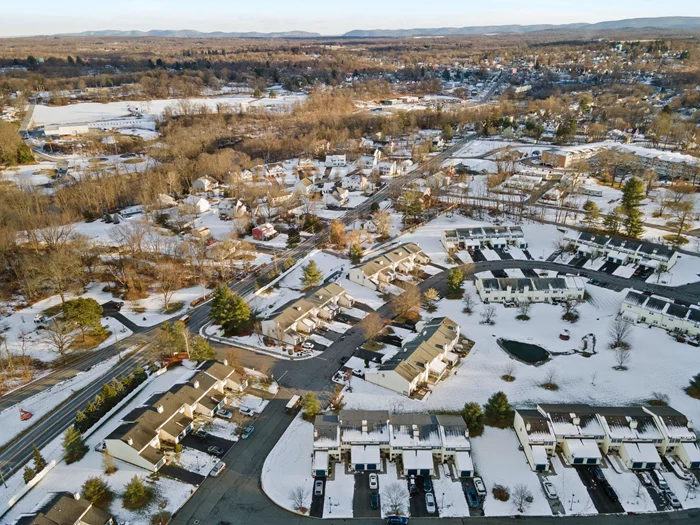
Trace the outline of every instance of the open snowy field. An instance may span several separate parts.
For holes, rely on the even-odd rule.
[[[531,321],[517,321],[518,310],[495,305],[497,314],[494,326],[480,324],[480,314],[484,309],[471,282],[465,288],[478,302],[474,315],[463,314],[461,301],[441,300],[433,317],[448,316],[461,326],[463,334],[476,342],[471,352],[462,362],[456,373],[434,387],[433,393],[422,403],[362,381],[353,381],[353,392],[344,394],[347,408],[384,409],[408,411],[423,411],[444,409],[459,410],[468,400],[483,403],[496,391],[503,390],[513,405],[521,407],[543,402],[555,403],[628,404],[643,402],[651,398],[654,391],[669,395],[669,404],[695,421],[700,421],[700,403],[686,395],[683,390],[700,366],[700,356],[693,347],[676,342],[663,329],[634,325],[631,332],[631,357],[627,371],[615,371],[615,352],[609,349],[608,327],[617,314],[625,291],[619,293],[593,286],[587,287],[592,300],[579,306],[580,319],[575,325],[561,320],[562,308],[553,305],[533,304],[530,314]],[[566,352],[582,346],[582,337],[592,333],[597,337],[596,354],[587,358],[579,354],[554,356],[550,361],[537,368],[510,358],[496,343],[498,336],[539,345],[552,352]],[[540,387],[551,370],[560,390],[550,391]],[[516,380],[510,384],[500,379],[507,366],[513,366]],[[564,342],[558,338],[563,328],[571,331],[571,340]]]
[[[33,121],[34,125],[63,124],[101,121],[127,117],[131,116],[129,108],[142,112],[146,118],[159,118],[168,106],[176,108],[181,99],[162,99],[149,101],[125,101],[105,103],[81,103],[64,106],[51,106],[37,105],[34,110]],[[189,103],[197,105],[204,105],[215,112],[219,104],[228,104],[235,111],[242,107],[280,107],[291,106],[306,99],[306,95],[290,93],[273,99],[268,98],[256,99],[248,95],[232,95],[220,97],[184,99]]]

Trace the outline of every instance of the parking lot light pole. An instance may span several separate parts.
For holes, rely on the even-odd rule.
[[[329,514],[332,514],[332,509],[331,498],[329,495]]]
[[[445,492],[442,493],[441,505],[441,509],[444,508],[444,502]]]
[[[571,502],[570,507],[570,512],[572,511],[574,500],[575,494],[572,494]]]

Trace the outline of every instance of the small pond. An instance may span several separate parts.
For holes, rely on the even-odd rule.
[[[497,341],[500,347],[510,355],[519,360],[527,364],[538,365],[547,361],[551,354],[543,348],[537,345],[512,340],[498,339]]]

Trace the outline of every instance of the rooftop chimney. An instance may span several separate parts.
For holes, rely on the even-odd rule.
[[[162,405],[160,403],[156,408],[158,413],[163,413],[164,409]]]
[[[531,428],[531,424],[530,423],[526,423],[525,427],[527,432],[530,432]]]
[[[367,420],[363,420],[362,423],[362,432],[368,432],[368,424]]]
[[[193,384],[194,388],[198,389],[200,387],[200,383],[199,380],[195,380]]]
[[[129,446],[133,446],[133,440],[130,436],[128,439],[127,437],[127,443]]]
[[[417,439],[419,436],[419,430],[417,425],[413,423],[412,427],[413,437]]]
[[[575,413],[571,413],[570,416],[572,418],[572,422],[574,425],[579,426],[581,423],[580,417],[578,417]]]

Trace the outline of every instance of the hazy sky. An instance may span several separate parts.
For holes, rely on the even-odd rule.
[[[700,0],[589,0],[574,2],[570,0],[310,0],[120,0],[113,1],[87,0],[1,0],[0,36],[13,36],[62,33],[107,29],[130,30],[169,29],[190,29],[204,31],[275,31],[306,30],[332,35],[355,29],[430,27],[511,24],[590,22],[652,16],[700,16]]]

